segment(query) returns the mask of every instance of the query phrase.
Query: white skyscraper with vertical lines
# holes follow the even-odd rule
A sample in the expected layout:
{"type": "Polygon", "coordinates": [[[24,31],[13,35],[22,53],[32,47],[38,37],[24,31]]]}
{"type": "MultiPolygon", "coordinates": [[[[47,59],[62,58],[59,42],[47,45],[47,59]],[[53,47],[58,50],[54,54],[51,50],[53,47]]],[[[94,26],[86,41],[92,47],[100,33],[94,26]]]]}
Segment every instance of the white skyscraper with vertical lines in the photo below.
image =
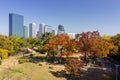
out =
{"type": "Polygon", "coordinates": [[[39,31],[38,35],[39,33],[39,38],[42,38],[42,35],[46,33],[47,32],[53,33],[52,32],[52,27],[48,25],[44,24],[40,24],[39,27],[39,31]]]}
{"type": "Polygon", "coordinates": [[[30,23],[29,26],[29,37],[31,37],[35,38],[36,36],[36,24],[34,23],[30,23]]]}
{"type": "Polygon", "coordinates": [[[44,29],[44,25],[46,24],[40,24],[39,27],[39,38],[42,38],[42,36],[45,32],[44,29]]]}

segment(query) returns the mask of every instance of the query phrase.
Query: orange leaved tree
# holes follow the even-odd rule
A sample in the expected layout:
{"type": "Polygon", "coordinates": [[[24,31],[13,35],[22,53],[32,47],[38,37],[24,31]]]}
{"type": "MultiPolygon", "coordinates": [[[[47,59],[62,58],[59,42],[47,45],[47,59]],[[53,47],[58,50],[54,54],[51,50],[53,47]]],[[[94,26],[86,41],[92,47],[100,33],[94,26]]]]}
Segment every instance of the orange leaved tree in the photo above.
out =
{"type": "Polygon", "coordinates": [[[57,35],[53,38],[49,40],[47,44],[45,46],[45,50],[49,51],[48,52],[48,56],[52,55],[53,56],[57,55],[61,58],[63,56],[67,56],[67,57],[72,54],[72,52],[76,50],[76,44],[75,40],[71,39],[68,35],[64,34],[59,34],[57,35]]]}
{"type": "Polygon", "coordinates": [[[84,60],[87,65],[88,59],[87,58],[90,54],[95,53],[96,50],[97,52],[97,45],[99,37],[99,32],[98,31],[94,31],[92,32],[85,32],[87,33],[84,32],[80,34],[77,35],[77,42],[78,40],[77,44],[79,48],[79,51],[82,51],[84,54],[84,60]]]}
{"type": "Polygon", "coordinates": [[[77,77],[79,77],[80,72],[80,68],[83,66],[83,62],[80,61],[80,60],[73,58],[69,58],[69,56],[66,60],[65,69],[66,71],[69,75],[68,80],[72,79],[73,80],[78,80],[77,77]]]}

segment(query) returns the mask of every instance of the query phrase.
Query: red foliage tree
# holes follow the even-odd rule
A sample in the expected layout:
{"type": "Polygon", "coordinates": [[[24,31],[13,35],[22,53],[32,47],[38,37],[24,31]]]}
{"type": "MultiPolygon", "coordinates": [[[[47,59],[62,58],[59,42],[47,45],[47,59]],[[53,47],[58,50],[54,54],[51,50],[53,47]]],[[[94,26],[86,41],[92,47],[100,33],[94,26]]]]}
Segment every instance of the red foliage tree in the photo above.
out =
{"type": "Polygon", "coordinates": [[[77,46],[76,45],[76,41],[75,40],[70,38],[68,35],[64,34],[59,34],[57,35],[53,38],[49,40],[49,41],[45,46],[45,48],[48,52],[48,58],[51,54],[53,58],[54,57],[57,56],[55,55],[59,56],[59,58],[58,62],[61,63],[62,59],[62,56],[66,56],[67,57],[72,54],[72,52],[76,50],[77,46]]]}
{"type": "Polygon", "coordinates": [[[72,78],[72,80],[74,80],[77,75],[78,77],[80,73],[80,69],[83,65],[83,61],[82,63],[80,60],[73,58],[67,58],[66,60],[65,69],[66,71],[69,75],[69,79],[72,78]]]}
{"type": "Polygon", "coordinates": [[[68,56],[71,54],[65,54],[69,52],[69,53],[73,52],[76,48],[76,44],[75,40],[71,39],[68,35],[64,34],[59,34],[57,35],[53,38],[49,40],[48,44],[45,45],[45,49],[48,51],[57,51],[58,53],[58,55],[62,56],[65,55],[63,56],[68,56]]]}
{"type": "Polygon", "coordinates": [[[88,56],[93,53],[95,53],[96,50],[97,52],[97,45],[99,37],[99,32],[97,31],[92,31],[94,32],[89,32],[83,33],[85,32],[82,33],[77,35],[77,38],[78,44],[77,44],[79,48],[79,50],[83,52],[84,54],[84,60],[87,65],[87,56],[88,56]]]}

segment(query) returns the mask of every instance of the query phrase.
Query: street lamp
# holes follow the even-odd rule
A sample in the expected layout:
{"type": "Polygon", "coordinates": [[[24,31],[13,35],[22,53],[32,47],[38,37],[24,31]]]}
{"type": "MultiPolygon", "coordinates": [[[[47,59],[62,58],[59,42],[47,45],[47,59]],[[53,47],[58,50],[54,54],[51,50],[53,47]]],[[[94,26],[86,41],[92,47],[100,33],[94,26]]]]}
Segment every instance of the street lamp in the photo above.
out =
{"type": "Polygon", "coordinates": [[[116,71],[116,80],[118,80],[118,69],[120,65],[116,64],[115,63],[116,71]]]}

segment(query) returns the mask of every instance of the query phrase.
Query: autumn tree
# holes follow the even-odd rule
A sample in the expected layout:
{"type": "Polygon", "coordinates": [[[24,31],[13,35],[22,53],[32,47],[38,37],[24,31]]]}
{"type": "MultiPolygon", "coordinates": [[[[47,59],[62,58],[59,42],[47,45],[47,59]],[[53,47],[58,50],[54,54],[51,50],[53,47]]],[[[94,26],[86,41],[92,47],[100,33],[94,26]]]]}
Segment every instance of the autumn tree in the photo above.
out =
{"type": "Polygon", "coordinates": [[[8,37],[3,35],[0,35],[0,48],[6,49],[10,52],[14,52],[13,48],[14,48],[12,40],[11,42],[8,37]]]}
{"type": "Polygon", "coordinates": [[[68,74],[69,74],[68,80],[69,79],[70,80],[70,79],[74,80],[78,80],[80,72],[81,67],[83,67],[83,62],[77,59],[73,58],[67,58],[66,61],[65,65],[65,69],[67,73],[68,74]],[[77,77],[78,77],[78,78],[77,79],[77,77]]]}
{"type": "Polygon", "coordinates": [[[53,38],[51,39],[50,39],[48,43],[45,45],[44,50],[48,51],[47,52],[47,56],[45,57],[49,58],[52,57],[52,63],[55,59],[55,55],[56,56],[58,51],[57,46],[57,45],[54,38],[53,38]]]}
{"type": "Polygon", "coordinates": [[[111,37],[105,34],[104,35],[100,37],[103,39],[109,41],[111,41],[111,37]]]}
{"type": "Polygon", "coordinates": [[[89,54],[95,53],[96,49],[97,51],[97,46],[98,40],[100,36],[98,31],[94,31],[92,32],[85,32],[87,33],[84,32],[80,34],[78,34],[76,40],[78,41],[77,44],[79,48],[79,51],[82,51],[84,54],[84,60],[86,64],[88,63],[88,59],[86,58],[90,55],[89,54]]]}
{"type": "Polygon", "coordinates": [[[13,47],[14,49],[13,43],[9,40],[7,36],[1,35],[0,36],[0,63],[1,61],[1,60],[7,58],[9,53],[14,52],[13,47]]]}
{"type": "Polygon", "coordinates": [[[8,57],[8,52],[10,52],[6,49],[4,49],[0,48],[0,55],[1,59],[4,59],[8,57]]]}
{"type": "MultiPolygon", "coordinates": [[[[56,50],[57,51],[59,56],[63,56],[65,54],[62,54],[66,51],[70,51],[71,52],[76,50],[76,44],[75,40],[71,39],[68,35],[64,34],[59,34],[57,35],[53,38],[49,40],[48,44],[45,45],[45,49],[49,51],[50,50],[56,50]]],[[[67,56],[66,54],[65,56],[67,56]]]]}
{"type": "Polygon", "coordinates": [[[96,55],[98,57],[107,57],[108,55],[108,54],[112,53],[116,54],[118,49],[118,47],[114,45],[109,36],[105,36],[105,35],[101,37],[100,36],[98,31],[94,31],[92,32],[88,32],[80,34],[77,36],[78,44],[80,52],[81,50],[84,54],[85,52],[84,57],[85,63],[87,63],[87,57],[90,56],[95,56],[96,55]]]}
{"type": "Polygon", "coordinates": [[[72,54],[70,53],[76,49],[76,44],[75,40],[71,39],[68,35],[64,34],[59,34],[57,35],[53,38],[49,40],[49,42],[45,45],[45,49],[48,51],[48,55],[52,54],[53,56],[57,55],[61,58],[63,56],[68,56],[72,54]]]}
{"type": "Polygon", "coordinates": [[[99,50],[97,53],[97,56],[102,57],[107,57],[110,53],[117,54],[118,48],[117,46],[116,46],[110,41],[102,39],[100,39],[98,44],[97,47],[99,50]]]}
{"type": "Polygon", "coordinates": [[[64,54],[65,51],[73,52],[76,51],[77,47],[77,45],[75,39],[70,38],[69,36],[65,34],[60,34],[62,35],[58,35],[56,36],[57,40],[57,45],[60,52],[59,52],[61,56],[69,56],[71,54],[66,55],[68,54],[64,54]],[[63,54],[62,55],[62,53],[63,53],[63,54]]]}
{"type": "Polygon", "coordinates": [[[118,51],[116,55],[112,54],[111,56],[112,58],[120,63],[120,34],[117,34],[111,37],[112,41],[114,44],[114,45],[118,47],[118,51]]]}
{"type": "MultiPolygon", "coordinates": [[[[107,46],[106,47],[108,48],[108,52],[105,53],[108,55],[113,54],[117,55],[115,54],[118,54],[118,49],[119,49],[118,45],[115,45],[115,42],[112,40],[114,40],[112,36],[112,39],[110,36],[104,35],[101,37],[101,41],[100,42],[102,41],[103,42],[103,48],[105,44],[106,45],[107,42],[107,46]]],[[[119,42],[116,43],[119,44],[119,42]]],[[[107,51],[107,50],[106,49],[106,51],[107,51]]],[[[99,44],[100,44],[100,43],[99,43],[99,44]]],[[[102,44],[102,43],[101,43],[101,44],[102,44]]]]}

